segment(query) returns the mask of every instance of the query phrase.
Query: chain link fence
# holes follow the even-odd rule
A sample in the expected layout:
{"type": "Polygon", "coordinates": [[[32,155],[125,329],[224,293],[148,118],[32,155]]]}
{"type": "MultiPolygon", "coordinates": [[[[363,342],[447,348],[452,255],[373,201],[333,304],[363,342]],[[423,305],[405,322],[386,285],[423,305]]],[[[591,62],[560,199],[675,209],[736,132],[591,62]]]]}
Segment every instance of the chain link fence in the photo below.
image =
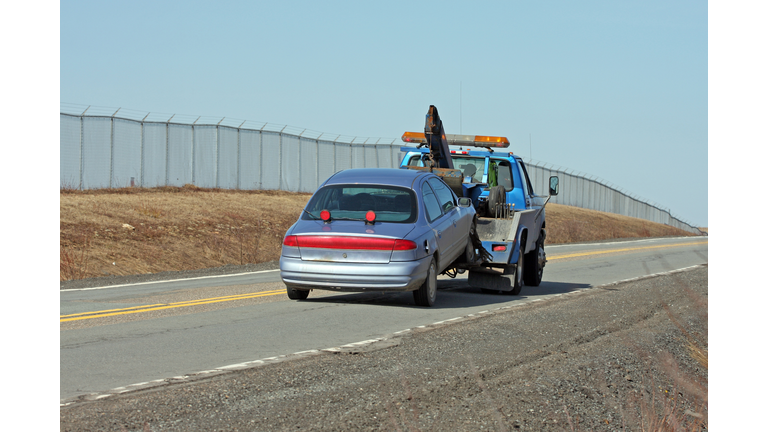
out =
{"type": "MultiPolygon", "coordinates": [[[[142,112],[111,108],[61,104],[60,117],[60,188],[87,189],[137,187],[182,186],[190,183],[202,188],[282,190],[296,192],[314,192],[320,183],[338,171],[350,168],[397,168],[402,158],[400,140],[333,135],[288,126],[233,119],[142,112]]],[[[666,224],[699,234],[699,229],[673,216],[669,210],[633,195],[597,178],[530,159],[526,162],[535,191],[540,193],[547,190],[549,175],[559,175],[561,193],[550,202],[630,216],[666,224]]]]}

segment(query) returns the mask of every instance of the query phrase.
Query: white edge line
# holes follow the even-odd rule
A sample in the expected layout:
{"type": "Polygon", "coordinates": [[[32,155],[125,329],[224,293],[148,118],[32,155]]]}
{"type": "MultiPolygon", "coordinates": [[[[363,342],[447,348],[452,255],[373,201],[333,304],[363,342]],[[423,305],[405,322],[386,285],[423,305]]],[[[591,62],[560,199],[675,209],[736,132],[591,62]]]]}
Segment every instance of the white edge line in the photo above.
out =
{"type": "Polygon", "coordinates": [[[134,286],[154,284],[175,282],[197,280],[239,276],[259,274],[262,273],[279,271],[281,269],[273,269],[271,270],[265,270],[261,271],[232,274],[207,276],[167,280],[143,282],[128,284],[124,284],[107,286],[75,289],[61,289],[60,292],[63,293],[75,291],[80,291],[95,290],[108,289],[122,287],[129,287],[134,286]]]}
{"type": "MultiPolygon", "coordinates": [[[[188,374],[165,379],[159,379],[147,382],[138,383],[112,389],[110,393],[98,395],[90,400],[96,400],[105,398],[117,393],[123,393],[133,390],[128,387],[136,387],[156,383],[166,382],[171,379],[183,381],[204,374],[220,372],[227,372],[233,369],[246,368],[252,365],[265,364],[270,361],[286,358],[289,355],[281,355],[219,367],[215,369],[188,374]]],[[[610,283],[569,292],[566,294],[572,294],[584,292],[597,288],[608,286],[631,281],[676,273],[702,267],[705,264],[698,264],[692,266],[668,271],[610,283]]],[[[347,348],[370,344],[381,341],[386,340],[386,336],[381,338],[372,339],[319,350],[314,350],[299,351],[291,355],[299,357],[321,352],[338,352],[343,348],[347,348]]],[[[526,303],[518,304],[477,312],[478,315],[492,312],[493,311],[510,309],[526,303]]],[[[433,323],[429,327],[446,323],[452,321],[454,321],[476,315],[471,314],[446,320],[433,323]]],[[[397,335],[412,331],[413,329],[405,329],[392,334],[397,335]]],[[[59,404],[61,408],[75,403],[74,401],[59,404]]],[[[546,299],[531,299],[528,303],[538,302],[546,299]]],[[[426,328],[429,326],[417,326],[413,328],[426,328]]]]}

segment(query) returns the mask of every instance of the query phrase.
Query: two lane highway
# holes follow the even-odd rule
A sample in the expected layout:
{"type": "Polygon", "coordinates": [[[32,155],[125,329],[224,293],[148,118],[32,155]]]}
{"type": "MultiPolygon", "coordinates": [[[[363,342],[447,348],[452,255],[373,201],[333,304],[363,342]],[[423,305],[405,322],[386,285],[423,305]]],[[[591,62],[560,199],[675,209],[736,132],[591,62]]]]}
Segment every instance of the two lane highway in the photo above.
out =
{"type": "Polygon", "coordinates": [[[65,401],[81,395],[98,394],[133,384],[166,379],[250,361],[310,350],[319,350],[372,339],[437,322],[637,277],[665,272],[707,263],[707,237],[688,237],[572,245],[547,246],[548,261],[541,287],[524,287],[520,296],[482,294],[480,290],[469,287],[465,275],[452,279],[442,276],[439,280],[437,305],[432,308],[415,307],[411,293],[338,293],[314,290],[306,301],[289,301],[277,270],[243,274],[77,290],[65,290],[60,293],[60,334],[61,400],[65,401]]]}

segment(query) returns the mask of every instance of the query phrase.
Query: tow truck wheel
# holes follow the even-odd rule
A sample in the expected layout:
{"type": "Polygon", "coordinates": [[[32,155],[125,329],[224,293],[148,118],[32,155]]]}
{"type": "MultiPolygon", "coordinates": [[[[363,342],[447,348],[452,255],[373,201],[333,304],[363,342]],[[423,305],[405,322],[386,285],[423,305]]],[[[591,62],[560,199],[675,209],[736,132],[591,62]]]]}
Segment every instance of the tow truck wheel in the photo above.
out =
{"type": "Polygon", "coordinates": [[[546,257],[543,243],[540,236],[537,241],[535,249],[527,254],[525,262],[526,267],[524,273],[525,279],[524,281],[526,286],[539,286],[543,276],[543,269],[546,261],[546,257]]]}
{"type": "Polygon", "coordinates": [[[435,260],[432,258],[425,281],[417,290],[413,291],[413,294],[416,305],[430,307],[434,305],[436,298],[436,292],[437,276],[435,260]]]}
{"type": "Polygon", "coordinates": [[[519,295],[522,289],[524,281],[524,255],[521,249],[518,254],[518,261],[516,266],[513,289],[508,294],[515,295],[519,295]]]}

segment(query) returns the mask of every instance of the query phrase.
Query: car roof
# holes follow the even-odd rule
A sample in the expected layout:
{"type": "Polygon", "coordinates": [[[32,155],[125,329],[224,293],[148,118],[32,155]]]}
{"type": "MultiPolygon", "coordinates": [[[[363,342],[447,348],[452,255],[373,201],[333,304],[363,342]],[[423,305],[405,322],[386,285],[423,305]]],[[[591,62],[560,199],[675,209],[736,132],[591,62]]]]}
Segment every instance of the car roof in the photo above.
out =
{"type": "Polygon", "coordinates": [[[356,184],[354,183],[398,186],[411,188],[415,179],[421,176],[430,174],[425,172],[416,170],[391,168],[354,168],[340,171],[327,180],[325,185],[344,184],[356,184]]]}

